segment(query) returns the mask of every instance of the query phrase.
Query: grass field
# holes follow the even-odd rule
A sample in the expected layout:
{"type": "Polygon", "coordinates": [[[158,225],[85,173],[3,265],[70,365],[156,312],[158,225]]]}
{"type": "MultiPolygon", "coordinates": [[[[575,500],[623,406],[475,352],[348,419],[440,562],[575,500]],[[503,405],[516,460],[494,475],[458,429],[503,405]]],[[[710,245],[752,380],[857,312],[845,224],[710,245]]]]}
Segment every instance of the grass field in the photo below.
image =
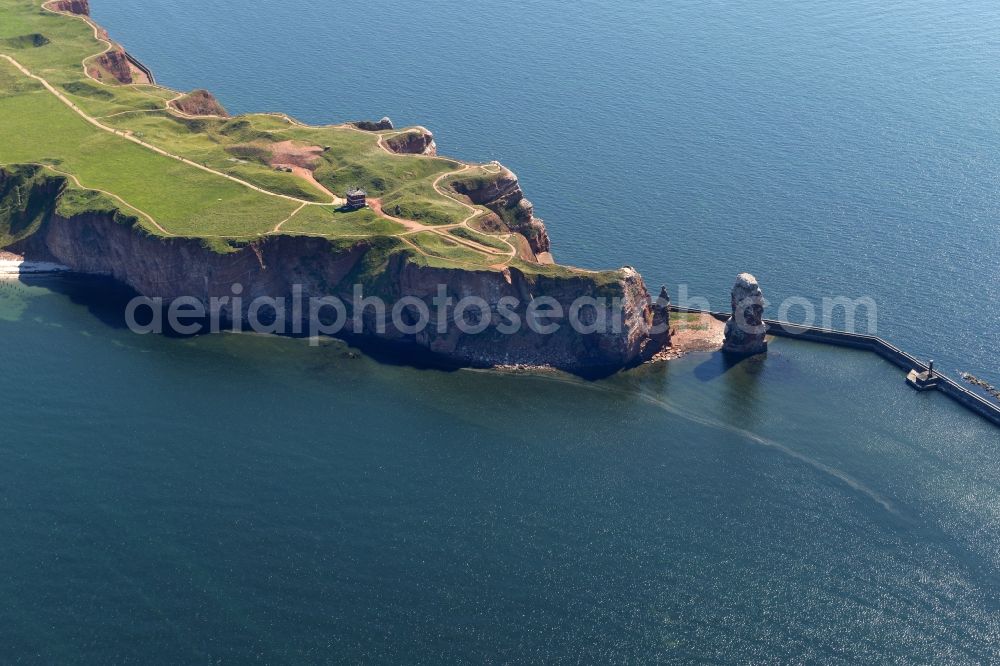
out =
{"type": "MultiPolygon", "coordinates": [[[[0,61],[0,137],[0,164],[47,163],[60,171],[76,176],[84,187],[115,194],[135,208],[151,216],[172,233],[179,235],[219,235],[250,236],[268,231],[295,209],[296,203],[252,191],[238,184],[188,166],[178,161],[159,155],[89,124],[34,81],[24,77],[7,61],[0,61]]],[[[144,221],[151,233],[161,233],[144,221]]]]}
{"type": "Polygon", "coordinates": [[[485,268],[491,265],[499,263],[503,259],[496,256],[481,253],[439,234],[428,232],[423,232],[407,236],[407,239],[419,248],[425,255],[427,264],[433,266],[454,267],[458,265],[479,268],[485,268]]]}
{"type": "Polygon", "coordinates": [[[449,234],[498,250],[505,253],[510,251],[510,246],[499,238],[464,227],[456,227],[449,230],[449,234]]]}
{"type": "MultiPolygon", "coordinates": [[[[81,18],[44,10],[41,0],[0,0],[0,97],[0,168],[34,164],[45,165],[45,174],[67,178],[57,209],[65,215],[96,210],[131,218],[151,235],[197,237],[219,251],[229,251],[229,241],[242,242],[270,234],[307,234],[332,239],[380,239],[387,252],[405,252],[428,264],[485,268],[508,264],[511,245],[498,237],[466,226],[476,210],[446,187],[451,173],[465,172],[489,178],[486,166],[469,170],[464,163],[444,158],[393,153],[381,146],[379,133],[360,131],[350,125],[306,126],[280,114],[257,113],[236,117],[188,117],[166,108],[177,92],[154,85],[123,85],[104,75],[100,81],[88,77],[87,69],[111,45],[96,34],[94,26],[81,18]],[[368,209],[346,213],[339,209],[345,190],[358,185],[380,200],[384,214],[406,221],[403,225],[368,209]],[[282,165],[290,162],[299,170],[290,174],[282,165]],[[460,240],[478,243],[482,252],[460,240]]],[[[535,268],[534,263],[520,262],[527,271],[535,268]]],[[[554,268],[536,268],[543,275],[554,268]]]]}
{"type": "Polygon", "coordinates": [[[398,234],[406,230],[403,226],[379,216],[369,209],[350,212],[345,212],[325,207],[305,207],[281,227],[281,231],[290,234],[305,234],[338,237],[377,236],[398,234]]]}
{"type": "Polygon", "coordinates": [[[709,325],[706,319],[707,315],[696,313],[670,312],[669,318],[671,327],[677,330],[686,330],[701,331],[708,330],[709,325]]]}

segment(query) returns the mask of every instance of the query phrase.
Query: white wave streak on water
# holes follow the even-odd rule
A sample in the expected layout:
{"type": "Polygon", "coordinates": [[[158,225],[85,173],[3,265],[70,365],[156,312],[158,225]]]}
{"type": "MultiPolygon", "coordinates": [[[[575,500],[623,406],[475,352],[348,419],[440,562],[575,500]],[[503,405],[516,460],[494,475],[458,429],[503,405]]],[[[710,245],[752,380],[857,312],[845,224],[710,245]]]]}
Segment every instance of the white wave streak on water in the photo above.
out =
{"type": "Polygon", "coordinates": [[[686,409],[680,407],[661,397],[642,391],[632,392],[575,379],[551,376],[539,376],[540,379],[565,383],[595,391],[631,398],[637,397],[648,403],[686,420],[706,427],[731,433],[758,445],[775,450],[825,475],[832,477],[856,492],[869,498],[894,517],[906,519],[889,500],[845,472],[814,459],[783,444],[752,432],[723,422],[697,415],[686,409]]]}

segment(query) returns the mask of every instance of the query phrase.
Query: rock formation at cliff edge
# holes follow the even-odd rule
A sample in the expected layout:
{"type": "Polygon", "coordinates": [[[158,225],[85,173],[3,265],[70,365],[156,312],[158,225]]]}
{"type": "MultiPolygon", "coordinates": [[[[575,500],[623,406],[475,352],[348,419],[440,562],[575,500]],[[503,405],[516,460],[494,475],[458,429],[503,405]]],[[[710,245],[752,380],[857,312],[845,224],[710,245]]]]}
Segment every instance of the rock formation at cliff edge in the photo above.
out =
{"type": "Polygon", "coordinates": [[[123,84],[130,84],[134,82],[132,67],[124,50],[115,44],[111,49],[99,56],[89,70],[91,77],[104,81],[106,74],[123,84]]]}
{"type": "Polygon", "coordinates": [[[534,206],[524,195],[516,175],[506,167],[493,163],[500,172],[492,178],[471,180],[456,177],[448,184],[454,191],[468,197],[472,203],[485,206],[495,214],[496,218],[485,221],[486,229],[493,231],[505,230],[520,234],[526,238],[532,252],[540,259],[551,261],[551,244],[546,227],[541,219],[534,217],[534,206]]]}
{"type": "Polygon", "coordinates": [[[731,293],[732,316],[725,326],[725,340],[722,351],[728,355],[737,356],[748,356],[767,352],[766,329],[763,319],[765,301],[761,290],[755,277],[747,273],[741,273],[737,278],[731,293]]]}
{"type": "Polygon", "coordinates": [[[169,102],[173,107],[182,113],[192,116],[214,116],[228,118],[229,114],[221,104],[209,91],[202,89],[198,89],[169,102]]]}
{"type": "Polygon", "coordinates": [[[90,14],[89,0],[56,0],[48,6],[57,11],[68,12],[73,14],[89,16],[90,14]]]}
{"type": "Polygon", "coordinates": [[[383,140],[387,148],[393,152],[400,154],[414,154],[432,156],[437,155],[437,146],[432,133],[424,128],[419,128],[387,137],[383,140]]]}
{"type": "Polygon", "coordinates": [[[394,130],[394,125],[389,117],[384,117],[379,121],[356,121],[350,124],[361,130],[376,132],[375,131],[394,130]]]}

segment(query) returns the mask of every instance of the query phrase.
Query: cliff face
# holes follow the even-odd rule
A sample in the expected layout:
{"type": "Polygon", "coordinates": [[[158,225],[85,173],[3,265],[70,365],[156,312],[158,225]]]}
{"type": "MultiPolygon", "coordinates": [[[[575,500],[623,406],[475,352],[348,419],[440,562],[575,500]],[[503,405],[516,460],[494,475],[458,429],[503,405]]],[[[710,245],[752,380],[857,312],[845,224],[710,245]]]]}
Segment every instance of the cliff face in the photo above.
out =
{"type": "Polygon", "coordinates": [[[448,293],[457,299],[469,295],[485,298],[495,313],[497,301],[506,297],[517,298],[523,305],[516,311],[523,321],[527,304],[535,298],[544,297],[555,299],[566,312],[581,295],[599,298],[610,293],[621,300],[620,309],[609,303],[600,315],[592,311],[594,317],[601,316],[611,321],[620,316],[621,332],[579,333],[564,322],[558,331],[550,335],[542,335],[524,328],[517,335],[503,335],[492,329],[477,335],[466,335],[454,328],[442,336],[431,328],[417,338],[417,343],[439,354],[478,366],[525,364],[551,366],[574,372],[613,370],[632,365],[648,359],[669,343],[669,333],[663,325],[663,334],[651,335],[651,326],[669,315],[650,301],[649,294],[639,274],[629,268],[620,271],[617,281],[604,290],[587,278],[557,278],[528,275],[516,269],[509,269],[501,273],[486,271],[462,271],[418,266],[397,256],[390,267],[391,283],[398,286],[397,297],[415,296],[430,303],[439,284],[446,285],[448,293]]]}
{"type": "Polygon", "coordinates": [[[465,195],[475,204],[485,206],[495,213],[509,230],[522,235],[527,238],[532,251],[537,255],[549,255],[551,251],[551,243],[545,226],[542,220],[535,217],[533,205],[526,199],[515,174],[507,168],[498,166],[500,171],[495,178],[474,180],[455,179],[450,185],[455,192],[465,195]]]}
{"type": "Polygon", "coordinates": [[[0,248],[26,238],[35,233],[54,212],[64,183],[61,179],[42,177],[40,166],[21,167],[15,174],[0,168],[0,248]]]}
{"type": "Polygon", "coordinates": [[[391,151],[401,154],[416,154],[434,156],[437,154],[437,147],[432,133],[422,128],[421,129],[408,132],[385,138],[384,140],[385,144],[391,151]]]}
{"type": "Polygon", "coordinates": [[[89,0],[57,0],[50,5],[54,10],[89,16],[90,14],[89,0]]]}
{"type": "Polygon", "coordinates": [[[270,236],[253,245],[223,255],[207,249],[195,240],[151,237],[133,227],[131,221],[105,213],[89,213],[68,218],[51,213],[38,231],[13,247],[27,257],[58,262],[78,272],[111,276],[146,296],[170,299],[192,295],[207,306],[211,297],[231,296],[234,282],[243,285],[243,307],[239,312],[223,309],[226,319],[247,319],[249,302],[258,297],[291,298],[294,285],[301,285],[303,298],[337,295],[349,308],[355,283],[364,285],[366,295],[380,295],[390,307],[404,297],[415,297],[431,306],[441,284],[455,301],[472,295],[484,299],[491,307],[492,326],[482,333],[464,333],[455,325],[440,333],[434,324],[411,336],[389,325],[384,332],[378,332],[373,310],[365,310],[363,338],[420,348],[455,363],[484,367],[516,364],[547,365],[582,374],[608,372],[646,360],[669,343],[669,332],[651,334],[651,325],[665,321],[666,310],[651,302],[642,278],[632,269],[622,269],[610,280],[597,280],[585,275],[568,277],[528,274],[514,268],[502,272],[435,268],[413,262],[407,254],[395,253],[375,273],[367,270],[379,257],[381,239],[336,247],[325,239],[289,236],[270,236]],[[601,314],[593,307],[580,319],[592,321],[600,314],[610,321],[620,318],[620,327],[602,327],[598,333],[578,333],[563,319],[558,333],[540,334],[523,325],[516,333],[505,335],[494,328],[503,322],[497,313],[498,302],[506,296],[518,299],[517,315],[526,322],[526,309],[531,300],[542,296],[553,298],[568,312],[574,300],[587,295],[604,301],[601,314]]]}

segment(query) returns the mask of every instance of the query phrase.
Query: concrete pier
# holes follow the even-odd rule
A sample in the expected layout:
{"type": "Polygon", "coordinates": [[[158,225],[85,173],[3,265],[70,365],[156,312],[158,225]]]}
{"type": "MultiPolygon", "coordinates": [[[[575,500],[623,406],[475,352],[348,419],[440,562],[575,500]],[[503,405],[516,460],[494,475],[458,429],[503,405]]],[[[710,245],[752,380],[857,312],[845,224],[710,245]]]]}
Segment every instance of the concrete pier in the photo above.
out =
{"type": "MultiPolygon", "coordinates": [[[[926,364],[883,339],[875,336],[857,334],[772,320],[764,319],[769,335],[870,351],[907,372],[907,382],[919,391],[937,390],[969,410],[974,412],[1000,427],[1000,405],[989,400],[962,386],[950,378],[935,371],[931,364],[926,364]],[[911,375],[914,381],[910,382],[911,375]]],[[[671,306],[671,311],[678,312],[704,313],[726,322],[732,314],[671,306]]]]}

